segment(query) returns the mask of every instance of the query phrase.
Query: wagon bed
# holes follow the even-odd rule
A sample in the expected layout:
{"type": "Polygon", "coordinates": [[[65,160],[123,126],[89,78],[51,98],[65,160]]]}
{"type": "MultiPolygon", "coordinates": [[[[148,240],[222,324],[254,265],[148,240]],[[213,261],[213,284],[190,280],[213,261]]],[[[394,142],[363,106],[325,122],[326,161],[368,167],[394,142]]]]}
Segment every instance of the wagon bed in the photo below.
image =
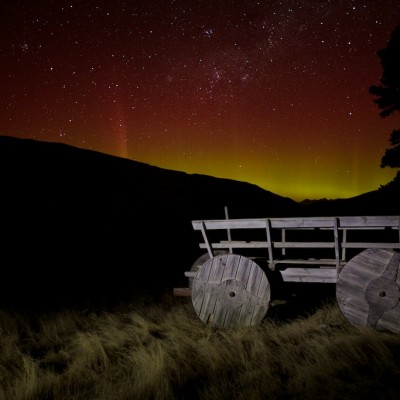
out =
{"type": "MultiPolygon", "coordinates": [[[[203,241],[198,246],[206,250],[210,258],[214,256],[215,250],[220,249],[227,250],[231,253],[241,252],[245,249],[264,249],[269,269],[274,270],[278,264],[285,265],[291,264],[303,267],[287,268],[281,271],[284,281],[315,282],[336,282],[337,275],[348,260],[348,249],[355,249],[360,250],[369,248],[392,249],[400,249],[400,216],[345,216],[343,217],[323,217],[244,219],[198,220],[192,221],[193,229],[201,232],[203,241]],[[302,257],[292,258],[288,256],[288,249],[331,249],[331,258],[302,257]],[[232,240],[232,232],[236,230],[260,230],[265,232],[265,240],[258,241],[248,240],[232,240]],[[317,235],[307,235],[314,236],[312,241],[298,240],[294,241],[288,236],[295,231],[325,233],[325,240],[318,240],[317,235]],[[211,231],[226,232],[227,239],[221,239],[217,241],[211,241],[209,237],[211,231]],[[380,231],[392,231],[392,235],[387,234],[383,237],[392,239],[386,242],[376,240],[380,231]],[[354,241],[360,237],[369,237],[370,241],[354,241]],[[309,268],[303,266],[314,266],[309,268]],[[330,233],[331,238],[327,237],[330,233]]],[[[302,237],[298,233],[295,238],[302,237]]]]}

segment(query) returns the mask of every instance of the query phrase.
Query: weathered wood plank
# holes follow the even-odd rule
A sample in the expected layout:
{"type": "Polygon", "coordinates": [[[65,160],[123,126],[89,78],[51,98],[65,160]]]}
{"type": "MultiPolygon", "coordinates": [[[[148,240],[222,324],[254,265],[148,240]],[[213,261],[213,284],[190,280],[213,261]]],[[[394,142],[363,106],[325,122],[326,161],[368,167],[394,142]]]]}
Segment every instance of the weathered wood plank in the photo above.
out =
{"type": "MultiPolygon", "coordinates": [[[[217,242],[211,243],[212,248],[215,249],[238,249],[243,248],[241,249],[250,248],[267,248],[268,243],[263,241],[259,242],[251,241],[253,242],[237,241],[230,242],[224,241],[220,241],[222,242],[217,242]]],[[[205,249],[206,247],[204,243],[200,243],[198,248],[205,249]]]]}
{"type": "MultiPolygon", "coordinates": [[[[192,221],[193,230],[201,230],[202,225],[203,223],[207,230],[224,229],[222,230],[233,229],[265,229],[265,224],[266,218],[262,219],[241,219],[219,220],[210,220],[192,221]]],[[[270,218],[271,228],[290,228],[313,227],[333,227],[333,217],[315,217],[313,218],[270,218]]]]}
{"type": "Polygon", "coordinates": [[[209,243],[208,237],[206,231],[206,229],[204,221],[201,221],[200,226],[200,230],[202,234],[204,242],[206,246],[209,257],[212,258],[214,255],[212,248],[209,243]]]}
{"type": "Polygon", "coordinates": [[[269,264],[272,265],[274,257],[273,250],[271,232],[271,224],[269,219],[267,219],[266,222],[266,233],[267,241],[268,257],[269,264]]]}
{"type": "Polygon", "coordinates": [[[335,218],[334,221],[334,243],[335,251],[336,267],[339,268],[340,264],[340,248],[339,241],[338,222],[338,218],[335,218]]]}
{"type": "MultiPolygon", "coordinates": [[[[300,218],[296,217],[286,218],[269,218],[272,229],[281,228],[334,228],[334,219],[338,218],[338,227],[343,228],[382,227],[390,227],[399,228],[399,216],[340,216],[338,217],[308,217],[300,218]]],[[[240,219],[218,220],[198,220],[192,221],[193,230],[201,230],[203,222],[206,230],[225,229],[261,229],[265,228],[265,218],[256,218],[252,219],[240,219]]]]}
{"type": "Polygon", "coordinates": [[[191,288],[173,288],[173,295],[179,297],[189,297],[192,295],[192,291],[191,288]]]}
{"type": "Polygon", "coordinates": [[[366,326],[380,330],[388,330],[392,332],[400,332],[400,289],[398,285],[400,264],[400,253],[393,250],[379,249],[367,249],[362,252],[350,260],[340,272],[336,287],[336,292],[338,304],[343,314],[350,323],[356,326],[366,326]]]}
{"type": "MultiPolygon", "coordinates": [[[[269,242],[250,242],[238,241],[236,242],[220,242],[212,243],[211,245],[213,249],[227,249],[231,248],[238,249],[265,248],[268,249],[269,242]]],[[[360,249],[373,248],[396,249],[400,249],[400,243],[390,242],[380,243],[382,242],[347,242],[345,243],[340,243],[339,246],[344,249],[349,248],[360,249]]],[[[273,242],[273,247],[285,249],[294,248],[334,248],[336,243],[326,242],[273,242]]],[[[203,242],[199,244],[200,249],[205,249],[208,247],[203,242]]]]}
{"type": "Polygon", "coordinates": [[[397,227],[398,229],[399,223],[399,216],[345,216],[343,217],[339,217],[339,223],[342,228],[344,227],[348,228],[355,227],[397,227]]]}
{"type": "Polygon", "coordinates": [[[336,243],[332,242],[319,242],[313,241],[315,242],[273,242],[273,246],[277,248],[329,248],[334,248],[336,243]]]}
{"type": "Polygon", "coordinates": [[[337,279],[337,275],[336,268],[297,268],[288,268],[284,270],[280,271],[283,279],[286,282],[304,282],[315,283],[319,282],[322,283],[336,283],[337,279]]]}
{"type": "MultiPolygon", "coordinates": [[[[277,259],[273,261],[276,264],[297,264],[301,265],[303,264],[319,266],[318,265],[324,266],[329,265],[336,265],[336,260],[334,259],[277,259]]],[[[339,264],[343,265],[346,263],[342,260],[339,264]]]]}
{"type": "MultiPolygon", "coordinates": [[[[188,279],[189,277],[189,286],[191,289],[194,276],[195,276],[201,267],[206,261],[210,259],[209,253],[207,252],[202,255],[196,259],[191,268],[190,271],[188,271],[184,272],[184,274],[188,279]]],[[[222,250],[215,250],[214,252],[213,250],[214,256],[224,254],[226,254],[226,251],[222,250]]]]}
{"type": "Polygon", "coordinates": [[[221,283],[224,270],[226,264],[222,262],[222,257],[215,257],[210,260],[211,269],[210,270],[210,274],[208,279],[208,283],[215,284],[219,284],[221,283]]]}
{"type": "MultiPolygon", "coordinates": [[[[203,295],[203,302],[200,309],[198,314],[200,318],[201,319],[207,323],[211,322],[212,323],[215,316],[215,308],[217,304],[217,298],[212,291],[208,291],[210,292],[204,292],[203,295]]],[[[196,306],[194,303],[194,305],[196,311],[196,306]]],[[[192,292],[192,297],[193,295],[193,290],[192,292]]],[[[198,298],[197,295],[196,298],[198,298]]]]}
{"type": "Polygon", "coordinates": [[[270,220],[272,229],[281,228],[321,228],[326,227],[333,228],[334,224],[334,217],[307,217],[303,218],[271,218],[270,220]]]}
{"type": "Polygon", "coordinates": [[[265,274],[264,274],[261,276],[260,283],[257,293],[256,292],[257,297],[261,298],[261,299],[265,300],[269,299],[271,295],[271,291],[269,282],[265,274]]]}
{"type": "MultiPolygon", "coordinates": [[[[243,248],[264,248],[268,249],[270,243],[266,241],[253,241],[249,242],[241,241],[237,241],[231,242],[223,241],[221,242],[215,242],[210,244],[213,249],[225,249],[234,248],[238,249],[243,248]]],[[[272,244],[273,247],[278,248],[335,248],[335,242],[295,242],[291,241],[283,242],[274,241],[272,244]]],[[[203,249],[207,249],[207,245],[204,243],[200,243],[199,247],[203,249]]]]}
{"type": "Polygon", "coordinates": [[[265,315],[269,307],[270,293],[269,283],[263,271],[251,260],[245,257],[233,254],[227,254],[215,257],[205,262],[194,279],[192,289],[192,301],[195,311],[203,322],[217,326],[228,326],[253,325],[260,322],[265,315]]]}
{"type": "Polygon", "coordinates": [[[249,277],[245,285],[246,292],[247,291],[251,293],[257,293],[256,288],[258,288],[259,284],[258,280],[261,276],[261,274],[264,274],[262,270],[254,263],[252,263],[250,267],[250,270],[249,277]]]}
{"type": "Polygon", "coordinates": [[[236,278],[239,267],[240,259],[240,257],[238,257],[230,255],[226,257],[226,263],[224,272],[223,277],[223,281],[227,280],[231,280],[236,278]]]}
{"type": "Polygon", "coordinates": [[[236,280],[243,282],[244,284],[247,282],[249,273],[250,273],[251,260],[245,257],[241,257],[239,261],[239,265],[236,276],[236,280]]]}
{"type": "Polygon", "coordinates": [[[368,248],[375,248],[380,249],[378,248],[387,249],[400,249],[400,243],[388,242],[384,243],[376,242],[347,242],[341,244],[341,247],[346,248],[361,248],[365,249],[368,248]]]}

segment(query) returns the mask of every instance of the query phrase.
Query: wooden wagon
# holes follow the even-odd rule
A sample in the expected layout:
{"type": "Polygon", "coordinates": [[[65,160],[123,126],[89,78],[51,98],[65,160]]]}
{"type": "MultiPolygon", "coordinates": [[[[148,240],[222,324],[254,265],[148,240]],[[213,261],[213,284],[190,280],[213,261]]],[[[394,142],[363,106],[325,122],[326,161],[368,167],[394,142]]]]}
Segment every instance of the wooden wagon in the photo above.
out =
{"type": "Polygon", "coordinates": [[[268,277],[273,271],[281,276],[284,282],[315,282],[336,284],[336,296],[340,309],[349,322],[358,326],[369,326],[379,330],[400,331],[400,277],[398,273],[400,262],[400,216],[356,216],[229,219],[226,212],[226,219],[216,220],[192,220],[193,229],[200,232],[202,239],[199,245],[205,252],[184,275],[189,278],[189,287],[173,289],[176,296],[191,296],[194,308],[200,319],[208,324],[231,327],[257,324],[266,316],[271,298],[271,285],[268,277]]]}

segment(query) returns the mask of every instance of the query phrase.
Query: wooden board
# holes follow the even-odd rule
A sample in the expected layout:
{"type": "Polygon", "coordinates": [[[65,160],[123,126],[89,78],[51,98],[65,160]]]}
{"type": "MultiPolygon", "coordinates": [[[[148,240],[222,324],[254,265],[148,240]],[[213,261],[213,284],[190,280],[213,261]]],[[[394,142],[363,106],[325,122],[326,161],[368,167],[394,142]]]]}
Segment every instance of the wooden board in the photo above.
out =
{"type": "Polygon", "coordinates": [[[349,261],[343,268],[339,275],[336,287],[336,295],[338,304],[345,318],[354,326],[370,327],[377,330],[400,333],[400,276],[399,272],[400,264],[400,253],[394,250],[378,249],[366,249],[349,261]]]}
{"type": "MultiPolygon", "coordinates": [[[[189,279],[189,287],[191,288],[193,284],[193,276],[195,276],[199,270],[206,261],[210,259],[209,253],[205,253],[196,259],[196,260],[193,264],[190,270],[190,272],[194,273],[194,275],[190,274],[186,275],[189,279]]],[[[228,252],[223,250],[222,250],[218,250],[213,252],[214,256],[225,254],[228,252]]]]}
{"type": "Polygon", "coordinates": [[[373,228],[390,227],[398,229],[400,224],[400,216],[349,216],[327,217],[313,217],[269,218],[238,219],[212,220],[196,220],[192,221],[193,230],[201,230],[203,224],[207,230],[222,229],[264,229],[266,226],[266,221],[269,220],[272,229],[281,228],[333,228],[336,220],[339,228],[353,228],[357,229],[365,227],[373,228]]]}
{"type": "Polygon", "coordinates": [[[336,268],[286,268],[285,270],[281,270],[280,272],[284,281],[287,282],[298,282],[321,283],[336,283],[337,279],[337,273],[336,268]]]}
{"type": "Polygon", "coordinates": [[[173,295],[179,297],[191,297],[192,292],[191,289],[192,288],[173,288],[173,295]]]}
{"type": "Polygon", "coordinates": [[[214,257],[203,264],[194,279],[192,287],[192,302],[195,310],[201,320],[210,325],[222,327],[232,327],[256,325],[261,322],[268,310],[270,298],[270,287],[268,279],[262,269],[253,261],[245,257],[234,254],[227,254],[214,257]]]}

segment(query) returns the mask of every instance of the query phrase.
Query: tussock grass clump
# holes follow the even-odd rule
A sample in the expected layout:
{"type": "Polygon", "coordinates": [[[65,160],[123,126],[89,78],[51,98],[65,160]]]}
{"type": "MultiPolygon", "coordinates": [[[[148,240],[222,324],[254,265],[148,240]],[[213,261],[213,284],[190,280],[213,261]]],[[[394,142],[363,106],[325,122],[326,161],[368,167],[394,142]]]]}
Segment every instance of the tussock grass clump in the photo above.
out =
{"type": "Polygon", "coordinates": [[[353,328],[343,318],[335,302],[329,302],[311,314],[285,321],[275,317],[265,319],[260,326],[235,329],[217,329],[204,325],[198,318],[188,300],[165,298],[163,302],[130,303],[111,310],[84,311],[68,310],[32,315],[0,310],[0,400],[57,399],[88,400],[171,399],[397,399],[400,388],[400,336],[353,328]]]}

